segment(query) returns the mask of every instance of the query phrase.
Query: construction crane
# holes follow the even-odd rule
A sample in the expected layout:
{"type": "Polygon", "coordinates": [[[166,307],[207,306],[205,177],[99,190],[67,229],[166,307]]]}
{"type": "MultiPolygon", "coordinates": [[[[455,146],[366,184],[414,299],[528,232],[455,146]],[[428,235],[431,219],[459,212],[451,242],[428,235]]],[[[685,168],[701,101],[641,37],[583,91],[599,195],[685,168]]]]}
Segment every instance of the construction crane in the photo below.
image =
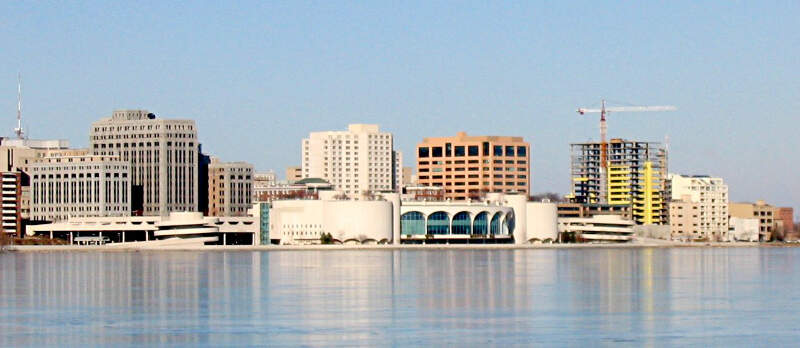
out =
{"type": "Polygon", "coordinates": [[[600,132],[601,154],[601,167],[606,169],[607,163],[606,157],[607,155],[607,131],[606,116],[612,112],[643,112],[666,111],[673,111],[677,109],[675,106],[634,106],[612,107],[606,107],[606,101],[602,100],[601,109],[581,108],[577,109],[577,113],[584,115],[588,113],[600,113],[600,132]]]}
{"type": "Polygon", "coordinates": [[[607,180],[606,176],[608,169],[608,153],[607,130],[606,118],[609,113],[624,112],[643,112],[666,111],[672,111],[676,110],[676,106],[633,106],[611,107],[606,107],[606,101],[602,99],[601,108],[597,109],[585,108],[580,108],[576,110],[580,115],[584,115],[588,113],[600,113],[600,166],[599,185],[600,189],[598,198],[601,203],[607,203],[607,180]]]}

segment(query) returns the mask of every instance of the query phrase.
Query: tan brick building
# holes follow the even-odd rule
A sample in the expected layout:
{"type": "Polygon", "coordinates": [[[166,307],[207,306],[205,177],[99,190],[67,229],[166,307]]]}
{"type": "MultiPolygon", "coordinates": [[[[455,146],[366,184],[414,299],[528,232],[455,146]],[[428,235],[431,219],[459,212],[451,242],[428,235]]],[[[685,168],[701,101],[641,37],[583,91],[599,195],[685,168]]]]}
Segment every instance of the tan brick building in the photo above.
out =
{"type": "Polygon", "coordinates": [[[253,166],[245,162],[221,162],[219,159],[212,157],[208,168],[209,174],[208,173],[209,216],[245,216],[252,205],[253,179],[253,166]]]}
{"type": "Polygon", "coordinates": [[[418,184],[424,186],[442,186],[445,191],[445,197],[455,200],[480,199],[488,192],[516,192],[526,194],[530,194],[530,145],[522,137],[500,136],[470,136],[460,131],[455,137],[425,138],[417,147],[417,166],[418,184]]]}

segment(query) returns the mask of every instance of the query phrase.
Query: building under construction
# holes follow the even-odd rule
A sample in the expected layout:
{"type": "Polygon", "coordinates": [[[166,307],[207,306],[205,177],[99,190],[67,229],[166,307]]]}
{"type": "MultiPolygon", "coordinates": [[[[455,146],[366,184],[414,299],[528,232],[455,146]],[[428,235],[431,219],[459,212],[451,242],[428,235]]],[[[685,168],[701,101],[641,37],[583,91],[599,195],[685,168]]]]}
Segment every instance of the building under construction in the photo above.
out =
{"type": "Polygon", "coordinates": [[[628,206],[636,224],[666,224],[668,213],[664,200],[666,196],[667,153],[663,146],[656,142],[641,142],[618,139],[612,139],[606,144],[595,142],[571,144],[571,163],[572,193],[569,197],[572,202],[586,204],[607,204],[613,206],[628,206]]]}

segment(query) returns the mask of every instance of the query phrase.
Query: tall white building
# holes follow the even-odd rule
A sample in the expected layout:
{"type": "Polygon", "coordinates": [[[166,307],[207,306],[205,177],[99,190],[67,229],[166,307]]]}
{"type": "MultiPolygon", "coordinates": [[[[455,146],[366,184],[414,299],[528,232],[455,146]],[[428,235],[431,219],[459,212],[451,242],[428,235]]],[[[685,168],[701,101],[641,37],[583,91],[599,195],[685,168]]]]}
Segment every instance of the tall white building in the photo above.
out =
{"type": "Polygon", "coordinates": [[[92,123],[90,135],[90,149],[94,154],[105,155],[118,155],[122,161],[130,162],[132,185],[141,187],[143,194],[143,215],[159,215],[164,216],[173,211],[198,211],[198,147],[196,126],[194,120],[174,120],[158,119],[146,110],[116,110],[111,116],[92,123]]]}
{"type": "Polygon", "coordinates": [[[721,178],[705,176],[690,176],[671,174],[668,177],[668,185],[670,193],[670,224],[673,237],[689,239],[706,238],[710,240],[728,240],[728,229],[729,225],[728,214],[728,187],[721,178]]]}
{"type": "Polygon", "coordinates": [[[131,212],[131,191],[130,166],[128,162],[120,160],[117,156],[72,156],[50,157],[39,159],[29,165],[29,173],[31,181],[31,220],[59,221],[74,217],[130,216],[131,212]]]}
{"type": "Polygon", "coordinates": [[[379,192],[396,191],[399,186],[398,178],[402,178],[401,153],[393,150],[393,137],[391,133],[380,131],[378,125],[358,124],[350,124],[347,131],[311,132],[308,138],[302,140],[302,174],[304,178],[322,178],[331,183],[335,189],[343,192],[352,198],[358,198],[363,194],[369,192],[379,192]]]}

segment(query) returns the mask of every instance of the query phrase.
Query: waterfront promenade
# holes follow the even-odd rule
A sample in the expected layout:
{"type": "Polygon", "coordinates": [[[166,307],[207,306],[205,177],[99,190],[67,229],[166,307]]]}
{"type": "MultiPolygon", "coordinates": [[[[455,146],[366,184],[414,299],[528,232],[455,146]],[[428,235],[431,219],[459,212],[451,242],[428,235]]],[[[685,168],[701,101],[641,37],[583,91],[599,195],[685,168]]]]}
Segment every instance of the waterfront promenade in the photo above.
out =
{"type": "Polygon", "coordinates": [[[20,252],[99,252],[156,251],[160,250],[169,251],[298,251],[319,250],[326,251],[349,250],[518,250],[541,249],[607,249],[630,248],[739,248],[766,247],[800,247],[800,243],[759,243],[755,242],[723,243],[712,242],[704,243],[687,243],[658,240],[640,240],[633,243],[617,244],[531,244],[527,245],[505,244],[443,244],[411,245],[407,244],[395,245],[390,244],[384,245],[242,245],[148,245],[141,243],[121,243],[93,246],[65,245],[7,246],[4,250],[20,252]]]}

